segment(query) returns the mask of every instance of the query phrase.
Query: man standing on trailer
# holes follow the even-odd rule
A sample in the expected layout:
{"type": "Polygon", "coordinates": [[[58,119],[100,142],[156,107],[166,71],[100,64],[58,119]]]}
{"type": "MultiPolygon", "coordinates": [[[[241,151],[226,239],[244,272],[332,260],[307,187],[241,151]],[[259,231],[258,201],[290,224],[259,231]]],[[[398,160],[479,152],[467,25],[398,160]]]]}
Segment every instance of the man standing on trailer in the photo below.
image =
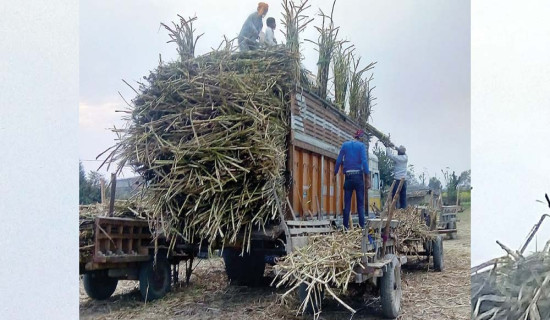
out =
{"type": "Polygon", "coordinates": [[[406,154],[406,148],[402,145],[397,148],[397,155],[394,155],[390,147],[386,147],[386,153],[387,157],[393,161],[393,176],[396,181],[395,182],[394,187],[392,191],[392,199],[395,195],[399,185],[401,178],[405,179],[401,190],[399,194],[399,201],[397,204],[397,208],[405,208],[407,200],[406,197],[406,189],[407,181],[406,183],[407,173],[407,166],[408,158],[406,154]]]}
{"type": "Polygon", "coordinates": [[[365,174],[366,176],[366,188],[369,189],[371,185],[366,150],[365,145],[359,140],[364,134],[364,130],[358,130],[354,136],[355,140],[348,141],[344,142],[339,153],[336,163],[334,175],[338,174],[341,165],[343,162],[343,171],[345,175],[344,190],[344,203],[343,222],[345,229],[349,229],[349,223],[352,195],[354,190],[356,195],[358,215],[361,228],[365,228],[365,208],[364,204],[365,186],[365,174]]]}

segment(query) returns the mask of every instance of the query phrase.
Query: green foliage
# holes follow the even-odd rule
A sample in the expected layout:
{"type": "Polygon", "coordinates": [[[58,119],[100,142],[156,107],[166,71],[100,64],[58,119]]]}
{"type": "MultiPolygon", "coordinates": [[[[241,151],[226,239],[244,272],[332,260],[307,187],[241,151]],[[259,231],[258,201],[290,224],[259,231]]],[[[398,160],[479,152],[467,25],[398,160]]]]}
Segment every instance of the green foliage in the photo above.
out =
{"type": "Polygon", "coordinates": [[[446,184],[446,191],[447,189],[446,197],[443,201],[448,204],[452,204],[456,203],[457,199],[457,192],[456,188],[459,183],[459,179],[455,172],[450,173],[449,168],[446,168],[446,171],[442,171],[446,184]]]}
{"type": "Polygon", "coordinates": [[[349,80],[349,69],[351,61],[351,51],[349,51],[352,46],[345,48],[343,46],[343,40],[337,46],[333,59],[334,93],[335,91],[335,103],[342,112],[345,108],[346,100],[346,96],[348,88],[349,80]]]}
{"type": "Polygon", "coordinates": [[[431,177],[429,181],[428,186],[431,190],[442,190],[442,184],[440,180],[436,177],[431,177]]]}
{"type": "Polygon", "coordinates": [[[101,190],[100,183],[102,176],[98,172],[90,171],[88,179],[86,176],[83,165],[79,161],[79,204],[83,205],[96,203],[101,201],[101,190]]]}
{"type": "Polygon", "coordinates": [[[387,157],[384,149],[376,142],[374,147],[373,152],[378,158],[378,163],[380,174],[380,178],[383,184],[383,189],[386,189],[390,187],[393,181],[393,161],[387,157]]]}
{"type": "Polygon", "coordinates": [[[467,170],[462,172],[459,177],[459,184],[462,185],[470,186],[471,184],[471,170],[467,170]]]}
{"type": "Polygon", "coordinates": [[[415,173],[415,169],[413,164],[409,164],[408,166],[407,173],[407,185],[410,186],[416,186],[420,185],[420,183],[417,179],[415,173]]]}

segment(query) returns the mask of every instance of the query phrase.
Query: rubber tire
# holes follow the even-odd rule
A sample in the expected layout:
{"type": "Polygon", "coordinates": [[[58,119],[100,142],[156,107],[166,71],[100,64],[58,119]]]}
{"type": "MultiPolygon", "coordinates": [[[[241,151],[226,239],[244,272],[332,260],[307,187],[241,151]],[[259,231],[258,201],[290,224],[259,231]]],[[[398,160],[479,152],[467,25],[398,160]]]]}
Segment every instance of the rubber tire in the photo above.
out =
{"type": "Polygon", "coordinates": [[[255,253],[251,254],[244,253],[244,255],[240,256],[242,250],[233,248],[224,248],[222,255],[225,265],[226,273],[231,284],[247,286],[258,286],[261,282],[265,269],[264,255],[255,253]]]}
{"type": "Polygon", "coordinates": [[[156,266],[153,260],[146,262],[141,265],[139,276],[139,281],[140,293],[145,301],[150,301],[164,297],[170,290],[171,282],[171,271],[169,262],[165,259],[157,257],[156,266]]]}
{"type": "MultiPolygon", "coordinates": [[[[448,229],[456,229],[456,222],[449,222],[448,225],[448,229]]],[[[449,237],[452,241],[453,240],[457,238],[457,232],[452,232],[454,233],[449,233],[449,237]]]]}
{"type": "Polygon", "coordinates": [[[434,266],[434,270],[440,272],[444,270],[443,246],[443,242],[441,236],[437,236],[436,239],[432,240],[432,253],[434,266]]]}
{"type": "Polygon", "coordinates": [[[113,294],[117,287],[118,279],[109,277],[106,272],[94,272],[84,274],[83,278],[83,282],[85,291],[90,298],[97,300],[104,300],[109,298],[113,294]]]}
{"type": "Polygon", "coordinates": [[[386,259],[391,259],[392,263],[389,263],[386,271],[380,280],[380,297],[382,308],[382,314],[385,319],[394,319],[398,317],[400,311],[400,307],[402,296],[401,273],[401,266],[399,261],[395,255],[391,254],[386,256],[386,259]]]}
{"type": "MultiPolygon", "coordinates": [[[[312,302],[308,303],[304,311],[307,314],[313,314],[321,310],[322,308],[322,302],[324,298],[324,290],[321,291],[320,301],[319,301],[317,305],[315,302],[311,303],[312,302]]],[[[307,284],[303,283],[302,282],[298,288],[298,294],[300,305],[302,304],[307,297],[307,284]]]]}

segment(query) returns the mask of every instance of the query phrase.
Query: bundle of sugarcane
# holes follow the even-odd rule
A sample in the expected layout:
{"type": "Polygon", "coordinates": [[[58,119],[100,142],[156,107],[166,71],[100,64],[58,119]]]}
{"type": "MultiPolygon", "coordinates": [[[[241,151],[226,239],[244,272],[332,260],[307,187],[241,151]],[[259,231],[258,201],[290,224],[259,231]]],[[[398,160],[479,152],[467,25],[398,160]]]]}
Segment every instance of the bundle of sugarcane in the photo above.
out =
{"type": "Polygon", "coordinates": [[[482,320],[487,319],[524,319],[528,320],[543,319],[550,319],[550,254],[547,250],[543,252],[538,252],[526,257],[521,257],[517,260],[511,255],[498,259],[491,270],[472,275],[471,299],[472,311],[472,319],[482,320]]]}
{"type": "MultiPolygon", "coordinates": [[[[351,279],[355,276],[354,267],[361,265],[362,257],[372,257],[374,253],[361,254],[361,244],[362,230],[358,228],[344,232],[340,231],[325,235],[310,236],[307,246],[296,249],[277,263],[276,276],[272,283],[278,282],[275,286],[279,287],[283,285],[292,287],[282,295],[281,302],[292,292],[299,288],[301,284],[305,284],[307,294],[306,298],[297,310],[303,313],[309,306],[320,306],[321,292],[326,292],[352,312],[356,311],[346,304],[338,297],[337,293],[345,293],[351,279]]],[[[316,312],[316,317],[320,313],[316,312]]]]}
{"type": "MultiPolygon", "coordinates": [[[[360,57],[356,58],[352,53],[351,60],[351,64],[349,80],[349,116],[356,120],[360,120],[359,116],[362,111],[365,114],[371,111],[365,109],[372,100],[368,101],[365,99],[368,99],[367,94],[371,95],[371,91],[368,89],[368,86],[363,79],[363,74],[373,68],[376,62],[370,63],[365,67],[359,70],[360,57]]],[[[362,125],[366,125],[365,121],[362,125]]]]}
{"type": "Polygon", "coordinates": [[[216,51],[196,58],[162,64],[146,78],[147,83],[141,84],[130,111],[129,126],[124,130],[118,130],[121,138],[107,160],[119,162],[119,168],[129,163],[146,181],[144,201],[150,210],[148,217],[156,229],[173,239],[179,236],[188,241],[200,241],[233,243],[244,238],[244,249],[248,250],[251,230],[261,228],[278,216],[277,200],[285,198],[284,175],[286,163],[286,142],[289,131],[288,115],[291,88],[295,83],[293,72],[298,56],[284,48],[235,53],[226,50],[216,51]]]}
{"type": "MultiPolygon", "coordinates": [[[[516,251],[512,250],[503,244],[497,241],[501,248],[506,251],[507,255],[481,264],[471,269],[471,295],[472,319],[480,320],[489,319],[504,319],[508,320],[517,319],[531,320],[550,319],[550,240],[541,252],[536,252],[528,256],[523,255],[530,242],[536,234],[545,218],[550,217],[550,215],[546,214],[541,216],[539,222],[534,225],[521,249],[516,251]]],[[[550,199],[546,197],[550,207],[550,199]]]]}
{"type": "MultiPolygon", "coordinates": [[[[79,255],[80,261],[86,261],[92,254],[94,239],[94,222],[96,217],[108,216],[109,209],[108,205],[98,203],[93,205],[81,205],[79,208],[79,255]]],[[[144,209],[139,203],[134,200],[126,200],[122,201],[115,201],[114,209],[112,217],[123,217],[145,219],[144,209]]]]}
{"type": "Polygon", "coordinates": [[[345,48],[343,46],[346,41],[340,41],[337,45],[335,52],[334,51],[333,64],[334,88],[335,97],[334,101],[336,106],[341,110],[344,111],[346,103],[346,97],[348,88],[349,80],[349,70],[351,62],[351,55],[354,49],[352,45],[345,48]]]}
{"type": "Polygon", "coordinates": [[[336,0],[334,0],[330,16],[326,15],[321,9],[319,15],[322,19],[322,23],[321,27],[315,27],[319,34],[317,42],[309,41],[315,43],[317,46],[316,51],[317,49],[319,55],[317,64],[318,68],[317,77],[317,81],[318,89],[317,94],[323,99],[327,98],[327,93],[330,65],[334,51],[337,49],[338,42],[337,37],[339,30],[334,24],[333,16],[336,0]],[[326,18],[329,22],[325,25],[326,18]]]}
{"type": "MultiPolygon", "coordinates": [[[[410,246],[408,245],[411,241],[423,243],[434,239],[438,235],[437,230],[433,231],[428,227],[424,218],[416,207],[410,206],[404,209],[397,209],[393,211],[393,219],[399,221],[399,225],[394,232],[396,236],[397,242],[396,244],[398,252],[405,253],[415,252],[417,246],[410,246]]],[[[436,216],[436,212],[434,211],[429,214],[433,217],[436,216]]]]}

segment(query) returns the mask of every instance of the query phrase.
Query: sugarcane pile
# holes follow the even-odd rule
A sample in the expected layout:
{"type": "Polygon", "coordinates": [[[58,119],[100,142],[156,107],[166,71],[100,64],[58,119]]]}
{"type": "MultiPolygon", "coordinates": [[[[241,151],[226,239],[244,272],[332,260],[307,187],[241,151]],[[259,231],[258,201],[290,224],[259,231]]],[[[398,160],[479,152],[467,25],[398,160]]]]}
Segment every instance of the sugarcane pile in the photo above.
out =
{"type": "MultiPolygon", "coordinates": [[[[417,249],[415,245],[411,245],[411,243],[424,243],[435,239],[438,235],[437,230],[432,230],[428,227],[425,219],[417,208],[412,206],[409,206],[404,209],[398,209],[394,210],[392,219],[400,221],[398,227],[394,230],[394,234],[396,237],[396,247],[398,252],[403,253],[416,253],[417,249]]],[[[436,223],[437,213],[436,211],[431,210],[429,216],[433,218],[431,224],[436,223]]]]}
{"type": "MultiPolygon", "coordinates": [[[[94,223],[96,217],[101,217],[108,216],[108,211],[109,209],[107,205],[98,203],[93,205],[81,205],[79,208],[79,262],[85,262],[92,256],[94,241],[94,223]]],[[[133,200],[126,200],[124,201],[115,201],[115,204],[113,214],[114,217],[122,217],[138,219],[145,219],[144,208],[138,203],[133,200]]]]}
{"type": "Polygon", "coordinates": [[[472,319],[550,319],[550,255],[548,251],[535,253],[527,257],[516,260],[510,256],[502,258],[497,262],[492,270],[477,274],[472,276],[472,319]]]}
{"type": "Polygon", "coordinates": [[[279,48],[236,53],[226,50],[214,51],[200,57],[160,64],[141,84],[133,103],[127,129],[119,131],[120,139],[108,159],[119,163],[120,168],[128,163],[146,180],[144,201],[151,210],[148,217],[155,227],[175,239],[178,235],[189,241],[206,240],[211,244],[216,240],[226,243],[233,243],[243,234],[248,249],[251,230],[262,228],[279,215],[278,199],[285,198],[286,141],[289,130],[288,115],[291,89],[295,82],[292,75],[298,58],[285,48],[279,48]]]}
{"type": "MultiPolygon", "coordinates": [[[[320,235],[310,236],[308,244],[303,247],[296,249],[278,261],[276,269],[276,276],[273,281],[277,288],[284,285],[291,288],[281,296],[282,301],[292,292],[298,289],[301,284],[306,284],[307,297],[298,309],[299,314],[305,312],[309,306],[320,306],[321,292],[326,292],[353,313],[356,313],[353,309],[338,298],[338,294],[346,292],[350,281],[355,275],[354,268],[361,265],[362,256],[369,257],[374,256],[374,252],[361,254],[361,245],[362,231],[359,227],[345,232],[337,231],[327,235],[320,235]]],[[[320,310],[316,310],[317,317],[320,310]]]]}
{"type": "Polygon", "coordinates": [[[522,319],[529,320],[550,319],[550,240],[542,251],[526,256],[521,254],[538,229],[546,214],[533,229],[526,243],[521,251],[514,251],[497,241],[500,246],[507,252],[506,256],[491,260],[472,269],[471,286],[471,293],[472,319],[480,320],[491,319],[504,319],[509,320],[522,319]]]}

